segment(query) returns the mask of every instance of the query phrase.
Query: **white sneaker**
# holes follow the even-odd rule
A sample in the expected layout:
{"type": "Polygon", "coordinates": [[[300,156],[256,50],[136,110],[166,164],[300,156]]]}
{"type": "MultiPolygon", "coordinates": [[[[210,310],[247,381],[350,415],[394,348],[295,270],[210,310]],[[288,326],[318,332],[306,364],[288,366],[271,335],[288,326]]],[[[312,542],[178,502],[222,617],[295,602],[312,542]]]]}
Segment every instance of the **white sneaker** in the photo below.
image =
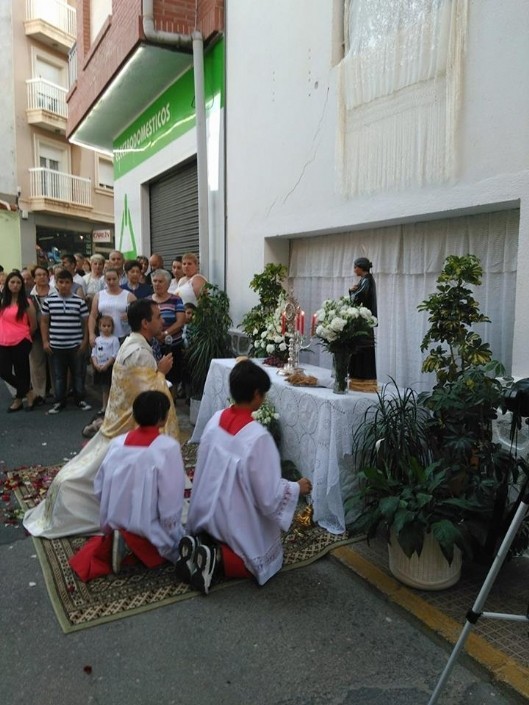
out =
{"type": "Polygon", "coordinates": [[[205,595],[209,594],[209,591],[214,579],[218,573],[219,565],[216,548],[204,545],[200,545],[196,550],[196,569],[191,577],[190,583],[193,588],[205,595]]]}
{"type": "Polygon", "coordinates": [[[80,410],[85,411],[90,410],[92,407],[84,401],[81,401],[77,403],[77,406],[80,410]]]}
{"type": "Polygon", "coordinates": [[[196,569],[196,564],[195,564],[197,549],[201,544],[199,538],[189,535],[185,535],[181,540],[179,544],[179,558],[175,564],[175,571],[179,581],[190,583],[192,576],[196,569]]]}
{"type": "Polygon", "coordinates": [[[61,412],[64,408],[64,405],[61,403],[55,403],[52,408],[48,411],[48,414],[57,414],[61,412]]]}

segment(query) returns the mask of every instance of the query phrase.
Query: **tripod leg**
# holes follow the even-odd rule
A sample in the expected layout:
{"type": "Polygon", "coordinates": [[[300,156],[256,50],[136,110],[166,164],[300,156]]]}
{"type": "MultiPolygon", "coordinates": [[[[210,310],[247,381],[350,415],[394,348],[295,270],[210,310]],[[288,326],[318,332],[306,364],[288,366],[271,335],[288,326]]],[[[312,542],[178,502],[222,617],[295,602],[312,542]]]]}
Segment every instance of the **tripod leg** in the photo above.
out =
{"type": "Polygon", "coordinates": [[[510,547],[522,523],[529,508],[529,497],[525,496],[521,502],[488,573],[472,608],[467,614],[467,620],[445,668],[427,705],[436,705],[439,695],[449,676],[472,627],[478,620],[487,597],[508,553],[510,547]]]}

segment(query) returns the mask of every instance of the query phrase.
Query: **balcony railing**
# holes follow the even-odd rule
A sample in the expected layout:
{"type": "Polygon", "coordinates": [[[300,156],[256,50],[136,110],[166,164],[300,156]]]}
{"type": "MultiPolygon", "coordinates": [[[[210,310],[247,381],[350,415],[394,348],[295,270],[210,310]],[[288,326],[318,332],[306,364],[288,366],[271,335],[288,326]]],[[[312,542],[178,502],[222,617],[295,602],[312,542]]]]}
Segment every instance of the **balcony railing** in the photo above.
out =
{"type": "Polygon", "coordinates": [[[26,80],[27,88],[28,111],[38,109],[47,111],[63,118],[67,118],[67,107],[66,98],[67,90],[45,79],[39,78],[26,80]]]}
{"type": "Polygon", "coordinates": [[[76,82],[78,74],[77,59],[77,43],[75,43],[69,51],[68,60],[69,86],[72,88],[76,82]]]}
{"type": "Polygon", "coordinates": [[[26,21],[41,20],[59,29],[63,32],[73,37],[77,36],[76,23],[76,9],[61,0],[26,0],[26,21]]]}
{"type": "Polygon", "coordinates": [[[75,176],[47,168],[29,168],[30,176],[30,197],[50,199],[80,206],[88,207],[92,207],[92,187],[91,180],[86,178],[75,176]]]}

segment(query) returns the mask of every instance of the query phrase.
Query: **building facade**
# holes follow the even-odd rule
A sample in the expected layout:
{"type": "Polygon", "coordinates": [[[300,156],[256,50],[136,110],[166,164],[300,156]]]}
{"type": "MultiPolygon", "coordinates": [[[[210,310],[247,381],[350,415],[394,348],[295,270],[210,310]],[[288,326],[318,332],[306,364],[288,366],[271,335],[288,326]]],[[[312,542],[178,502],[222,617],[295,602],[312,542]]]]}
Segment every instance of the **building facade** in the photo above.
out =
{"type": "MultiPolygon", "coordinates": [[[[289,281],[309,319],[325,299],[346,293],[353,282],[353,259],[369,256],[378,288],[377,362],[379,382],[394,377],[400,385],[427,387],[431,382],[422,374],[420,344],[428,323],[416,306],[432,292],[447,254],[477,254],[485,270],[478,300],[491,322],[478,331],[491,343],[494,354],[516,376],[528,375],[529,318],[527,280],[522,276],[529,258],[529,221],[526,207],[529,191],[528,59],[529,8],[525,0],[421,0],[411,3],[400,0],[266,0],[230,0],[226,3],[202,0],[84,0],[78,4],[77,85],[69,97],[68,135],[74,142],[102,150],[115,157],[116,244],[128,254],[161,251],[167,259],[190,249],[200,249],[202,271],[229,292],[235,324],[256,301],[248,283],[267,261],[281,261],[289,266],[289,281]]],[[[330,362],[316,345],[311,361],[330,362]]]]}
{"type": "Polygon", "coordinates": [[[93,240],[110,238],[113,231],[113,166],[111,157],[69,144],[66,138],[66,125],[68,117],[67,97],[72,81],[68,59],[76,38],[76,5],[56,0],[30,0],[23,2],[3,2],[0,9],[6,74],[1,101],[7,136],[9,159],[0,166],[0,197],[11,207],[2,211],[3,226],[0,238],[0,261],[5,268],[25,266],[37,261],[37,246],[52,258],[67,250],[91,254],[94,246],[93,240]]]}
{"type": "MultiPolygon", "coordinates": [[[[525,1],[425,0],[416,3],[369,0],[238,2],[232,1],[227,11],[227,138],[227,283],[236,322],[255,301],[247,283],[264,262],[279,259],[289,265],[290,280],[304,310],[313,314],[325,299],[344,294],[355,280],[352,270],[354,257],[369,256],[378,290],[377,369],[380,383],[392,376],[401,385],[428,386],[430,382],[421,371],[420,343],[428,325],[425,314],[417,313],[417,304],[432,292],[446,255],[471,252],[479,256],[486,273],[476,296],[491,322],[480,329],[495,355],[516,377],[529,375],[529,337],[528,282],[525,272],[529,255],[529,122],[529,77],[525,69],[529,58],[529,6],[525,1]],[[240,251],[245,250],[245,262],[256,263],[253,270],[241,265],[240,251]]],[[[329,363],[317,345],[311,360],[329,363]]]]}
{"type": "Polygon", "coordinates": [[[224,9],[222,0],[183,1],[171,0],[116,0],[112,2],[84,0],[78,3],[79,25],[77,44],[77,81],[69,97],[68,135],[74,143],[104,150],[115,159],[114,180],[116,229],[115,246],[127,256],[160,252],[168,266],[173,257],[189,251],[200,252],[202,271],[222,284],[224,276],[224,9]]]}

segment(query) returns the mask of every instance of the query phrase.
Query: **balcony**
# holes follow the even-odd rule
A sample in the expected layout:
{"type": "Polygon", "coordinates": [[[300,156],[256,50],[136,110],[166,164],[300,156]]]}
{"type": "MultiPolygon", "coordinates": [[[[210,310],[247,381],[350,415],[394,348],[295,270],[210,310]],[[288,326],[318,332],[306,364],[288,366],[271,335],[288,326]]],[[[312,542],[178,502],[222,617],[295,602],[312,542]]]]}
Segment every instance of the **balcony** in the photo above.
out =
{"type": "Polygon", "coordinates": [[[47,168],[30,168],[30,202],[32,211],[77,215],[81,217],[89,212],[92,208],[92,184],[90,179],[84,178],[47,168]]]}
{"type": "Polygon", "coordinates": [[[68,60],[68,65],[69,85],[71,89],[77,81],[78,74],[77,57],[77,43],[75,43],[71,49],[69,53],[68,60]]]}
{"type": "Polygon", "coordinates": [[[26,0],[26,19],[24,23],[26,35],[30,36],[66,54],[70,51],[76,40],[76,9],[61,0],[26,0]]]}
{"type": "Polygon", "coordinates": [[[28,123],[59,134],[64,135],[66,131],[67,107],[66,99],[67,89],[41,78],[31,79],[26,81],[27,89],[27,117],[28,123]]]}

